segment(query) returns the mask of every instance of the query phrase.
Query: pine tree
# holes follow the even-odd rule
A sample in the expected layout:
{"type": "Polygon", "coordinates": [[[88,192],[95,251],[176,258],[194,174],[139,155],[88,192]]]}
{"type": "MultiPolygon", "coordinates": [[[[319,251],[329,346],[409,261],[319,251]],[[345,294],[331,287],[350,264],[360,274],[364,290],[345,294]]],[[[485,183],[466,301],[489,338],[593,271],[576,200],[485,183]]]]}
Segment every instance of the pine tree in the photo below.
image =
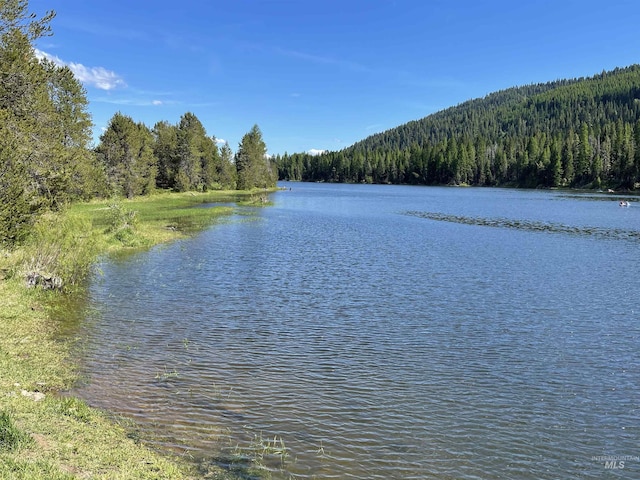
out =
{"type": "Polygon", "coordinates": [[[100,143],[95,150],[104,164],[111,187],[114,193],[130,198],[136,195],[150,193],[155,187],[157,171],[157,162],[153,152],[153,137],[151,132],[144,124],[134,122],[132,118],[118,112],[112,118],[107,129],[100,138],[100,143]]]}
{"type": "Polygon", "coordinates": [[[178,151],[178,130],[176,126],[170,124],[166,121],[161,121],[156,123],[152,131],[154,137],[153,152],[156,158],[158,171],[156,183],[159,188],[168,189],[173,189],[176,185],[176,178],[179,162],[178,151]]]}
{"type": "Polygon", "coordinates": [[[0,3],[0,145],[2,149],[0,156],[0,201],[2,212],[0,216],[0,237],[4,243],[13,243],[23,238],[27,227],[34,217],[46,209],[59,208],[70,201],[103,192],[104,185],[102,171],[88,147],[90,139],[91,119],[87,111],[86,93],[70,69],[37,59],[33,45],[34,41],[51,34],[50,22],[56,14],[50,12],[40,19],[28,12],[28,2],[24,0],[7,0],[0,3]]]}
{"type": "Polygon", "coordinates": [[[558,141],[554,140],[551,145],[550,152],[550,180],[551,186],[556,187],[561,186],[563,173],[562,166],[562,160],[560,148],[558,141]]]}
{"type": "Polygon", "coordinates": [[[254,125],[250,131],[244,135],[239,145],[239,148],[235,158],[237,173],[237,188],[242,190],[254,188],[258,187],[263,188],[275,187],[277,179],[277,173],[268,156],[265,142],[263,141],[262,134],[258,126],[254,125]]]}
{"type": "Polygon", "coordinates": [[[583,122],[580,128],[578,150],[578,154],[576,160],[576,166],[575,171],[576,181],[581,185],[586,184],[590,180],[592,157],[592,149],[589,140],[589,128],[587,124],[583,122]]]}
{"type": "Polygon", "coordinates": [[[219,181],[222,186],[231,189],[236,189],[236,169],[233,160],[233,152],[226,141],[220,149],[220,158],[219,181]]]}

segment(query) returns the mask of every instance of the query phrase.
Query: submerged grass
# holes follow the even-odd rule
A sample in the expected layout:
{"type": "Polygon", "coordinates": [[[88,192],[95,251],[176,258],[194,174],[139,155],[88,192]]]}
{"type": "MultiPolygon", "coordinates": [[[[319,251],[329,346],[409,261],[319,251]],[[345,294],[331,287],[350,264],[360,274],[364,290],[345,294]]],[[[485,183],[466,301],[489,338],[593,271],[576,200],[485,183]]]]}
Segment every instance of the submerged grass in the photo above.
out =
{"type": "MultiPolygon", "coordinates": [[[[85,278],[99,255],[138,247],[147,247],[186,236],[233,212],[233,203],[252,198],[251,193],[244,195],[233,192],[162,194],[131,200],[93,202],[75,205],[63,213],[43,218],[35,227],[30,241],[17,251],[0,251],[0,393],[0,479],[169,479],[202,478],[189,463],[164,456],[139,443],[131,431],[102,412],[91,408],[80,399],[65,397],[59,393],[69,389],[77,378],[69,344],[59,340],[62,325],[53,318],[59,318],[60,294],[53,290],[81,290],[85,278]],[[192,208],[205,204],[208,208],[192,208]]],[[[215,468],[207,472],[207,478],[235,478],[215,468]]]]}

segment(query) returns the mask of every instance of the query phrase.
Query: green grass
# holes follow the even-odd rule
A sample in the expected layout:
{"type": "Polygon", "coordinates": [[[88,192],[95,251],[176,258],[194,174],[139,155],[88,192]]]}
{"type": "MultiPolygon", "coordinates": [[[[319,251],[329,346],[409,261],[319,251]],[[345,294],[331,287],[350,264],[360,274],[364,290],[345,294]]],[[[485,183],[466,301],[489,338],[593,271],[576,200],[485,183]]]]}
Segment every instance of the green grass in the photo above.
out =
{"type": "Polygon", "coordinates": [[[214,204],[243,203],[250,203],[256,194],[249,192],[240,193],[232,191],[215,191],[204,193],[161,193],[133,199],[121,199],[78,204],[72,207],[70,214],[77,218],[90,221],[92,230],[106,234],[103,240],[107,242],[102,248],[107,250],[130,246],[136,247],[153,245],[189,235],[196,232],[233,212],[233,206],[218,206],[214,204]],[[132,230],[135,240],[127,242],[117,238],[118,226],[113,222],[122,224],[122,218],[118,219],[113,210],[119,210],[124,217],[127,212],[135,212],[132,230]]]}
{"type": "Polygon", "coordinates": [[[28,434],[18,429],[15,425],[9,413],[7,412],[0,412],[0,451],[13,451],[18,449],[29,444],[34,440],[28,434]]]}
{"type": "Polygon", "coordinates": [[[105,413],[91,408],[81,400],[60,395],[72,386],[77,377],[70,344],[60,341],[61,315],[82,316],[64,304],[73,304],[72,297],[81,296],[84,281],[99,255],[146,247],[184,237],[218,221],[233,212],[232,206],[197,208],[193,206],[219,202],[250,202],[255,193],[211,192],[212,193],[162,194],[130,200],[106,201],[77,204],[61,214],[43,217],[34,228],[29,242],[16,251],[0,251],[0,394],[0,479],[54,480],[59,479],[134,479],[237,478],[213,466],[204,474],[188,462],[161,455],[140,443],[125,422],[119,423],[105,413]],[[61,286],[51,290],[27,287],[26,277],[36,271],[42,278],[60,278],[61,286]]]}

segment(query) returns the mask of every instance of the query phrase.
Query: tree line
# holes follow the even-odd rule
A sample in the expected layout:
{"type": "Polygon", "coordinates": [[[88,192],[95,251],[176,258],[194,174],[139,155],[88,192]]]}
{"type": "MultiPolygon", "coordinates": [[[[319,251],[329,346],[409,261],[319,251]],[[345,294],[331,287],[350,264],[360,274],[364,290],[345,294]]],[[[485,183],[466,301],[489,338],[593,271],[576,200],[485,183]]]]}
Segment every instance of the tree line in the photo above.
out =
{"type": "Polygon", "coordinates": [[[52,10],[40,18],[28,12],[28,0],[7,0],[0,3],[0,246],[12,246],[24,240],[35,220],[44,212],[58,210],[72,202],[116,195],[127,197],[148,194],[157,189],[184,191],[222,188],[250,189],[256,187],[275,187],[277,171],[267,154],[267,149],[257,124],[244,136],[235,155],[226,143],[219,148],[215,138],[207,134],[203,125],[193,113],[185,113],[175,126],[161,120],[151,128],[121,113],[114,115],[96,147],[92,145],[92,121],[85,89],[69,68],[35,56],[34,41],[52,34],[50,23],[56,14],[52,10]]]}
{"type": "Polygon", "coordinates": [[[148,194],[158,189],[170,189],[174,191],[205,191],[209,189],[245,189],[274,187],[277,180],[275,166],[271,164],[260,128],[256,125],[243,137],[235,156],[227,142],[219,148],[215,137],[207,135],[205,128],[195,114],[188,112],[183,115],[177,124],[173,125],[166,121],[157,122],[152,129],[119,112],[112,117],[106,131],[100,136],[100,142],[94,151],[97,163],[105,170],[107,193],[130,197],[148,194]]]}
{"type": "Polygon", "coordinates": [[[280,178],[289,180],[437,185],[450,184],[527,187],[560,187],[638,189],[640,178],[640,65],[601,73],[593,77],[559,81],[512,88],[473,100],[367,138],[345,149],[316,156],[302,153],[276,157],[280,178]]]}

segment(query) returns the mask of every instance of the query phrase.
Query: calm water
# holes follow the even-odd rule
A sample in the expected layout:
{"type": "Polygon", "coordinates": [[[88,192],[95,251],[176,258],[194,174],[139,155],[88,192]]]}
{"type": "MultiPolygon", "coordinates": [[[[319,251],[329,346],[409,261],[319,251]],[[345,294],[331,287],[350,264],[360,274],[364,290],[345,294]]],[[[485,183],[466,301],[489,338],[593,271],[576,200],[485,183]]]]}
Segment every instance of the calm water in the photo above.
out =
{"type": "Polygon", "coordinates": [[[640,478],[640,306],[637,301],[640,290],[640,205],[620,209],[615,198],[533,191],[353,185],[286,184],[293,189],[273,194],[274,206],[246,211],[188,240],[104,263],[90,290],[92,310],[77,333],[84,339],[83,359],[87,380],[76,393],[93,405],[106,408],[138,421],[143,436],[162,448],[189,453],[197,462],[224,462],[240,453],[252,456],[268,440],[284,441],[289,456],[267,455],[264,460],[276,478],[369,479],[521,479],[640,478]],[[622,469],[612,469],[601,456],[628,456],[622,469]]]}

